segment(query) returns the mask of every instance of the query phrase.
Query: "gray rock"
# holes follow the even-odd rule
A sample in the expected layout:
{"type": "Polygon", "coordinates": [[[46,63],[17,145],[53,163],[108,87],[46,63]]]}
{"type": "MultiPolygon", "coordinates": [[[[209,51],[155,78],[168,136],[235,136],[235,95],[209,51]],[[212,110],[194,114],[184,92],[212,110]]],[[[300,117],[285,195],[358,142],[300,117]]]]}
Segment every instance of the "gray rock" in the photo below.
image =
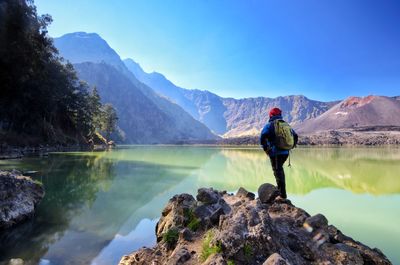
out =
{"type": "Polygon", "coordinates": [[[258,194],[259,198],[262,203],[271,203],[279,194],[279,192],[277,188],[273,185],[268,183],[265,183],[261,185],[258,190],[258,194]]]}
{"type": "Polygon", "coordinates": [[[221,195],[216,191],[211,188],[202,188],[198,190],[198,193],[196,197],[198,201],[199,201],[205,204],[214,204],[218,202],[221,197],[221,195]]]}
{"type": "Polygon", "coordinates": [[[195,216],[202,220],[209,218],[213,212],[213,209],[207,205],[200,205],[194,209],[194,212],[195,216]]]}
{"type": "Polygon", "coordinates": [[[225,214],[223,209],[224,208],[220,207],[218,208],[211,214],[210,219],[211,223],[214,224],[218,224],[219,222],[220,216],[224,214],[225,214]]]}
{"type": "Polygon", "coordinates": [[[186,241],[192,241],[193,234],[191,230],[187,228],[185,228],[179,231],[179,240],[186,241]]]}
{"type": "Polygon", "coordinates": [[[305,223],[310,226],[314,229],[324,228],[328,226],[328,221],[324,215],[320,214],[316,214],[316,215],[309,217],[305,220],[305,223]]]}
{"type": "Polygon", "coordinates": [[[248,191],[242,187],[241,186],[236,194],[236,196],[247,198],[251,199],[249,200],[254,200],[255,198],[255,194],[251,192],[248,191]]]}
{"type": "Polygon", "coordinates": [[[25,176],[22,176],[20,172],[15,170],[13,171],[0,171],[0,230],[8,228],[33,216],[35,210],[37,205],[44,196],[44,189],[42,185],[25,176]]]}
{"type": "Polygon", "coordinates": [[[191,254],[189,252],[187,248],[183,247],[178,249],[173,250],[175,251],[171,254],[171,258],[167,264],[170,265],[179,265],[183,264],[191,258],[191,254]]]}
{"type": "Polygon", "coordinates": [[[182,227],[189,221],[189,217],[186,213],[193,209],[196,203],[196,202],[192,195],[186,194],[176,195],[170,199],[167,205],[162,212],[162,216],[156,226],[156,230],[157,242],[161,241],[163,234],[173,227],[182,227]]]}
{"type": "Polygon", "coordinates": [[[264,265],[288,265],[288,263],[277,253],[273,253],[275,254],[270,255],[267,260],[262,264],[264,265]]]}

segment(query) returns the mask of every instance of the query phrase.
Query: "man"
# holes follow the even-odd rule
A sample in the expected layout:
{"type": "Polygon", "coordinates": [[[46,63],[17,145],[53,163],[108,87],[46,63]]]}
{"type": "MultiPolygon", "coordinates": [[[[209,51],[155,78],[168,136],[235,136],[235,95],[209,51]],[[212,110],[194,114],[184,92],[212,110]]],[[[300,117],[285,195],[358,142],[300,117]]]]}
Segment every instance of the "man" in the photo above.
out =
{"type": "Polygon", "coordinates": [[[269,121],[262,130],[260,138],[260,143],[266,153],[269,157],[278,188],[280,192],[280,198],[286,199],[287,197],[285,183],[285,175],[283,165],[287,159],[289,155],[289,150],[295,147],[298,140],[298,136],[294,130],[282,119],[282,111],[278,108],[272,108],[269,113],[269,121]]]}

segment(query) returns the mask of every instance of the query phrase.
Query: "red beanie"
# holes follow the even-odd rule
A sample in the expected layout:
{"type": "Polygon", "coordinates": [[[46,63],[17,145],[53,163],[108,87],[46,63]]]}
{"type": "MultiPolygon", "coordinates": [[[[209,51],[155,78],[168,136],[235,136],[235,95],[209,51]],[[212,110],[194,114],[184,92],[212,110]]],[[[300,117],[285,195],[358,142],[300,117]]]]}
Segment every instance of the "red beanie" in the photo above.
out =
{"type": "Polygon", "coordinates": [[[276,107],[274,108],[272,108],[269,113],[269,117],[275,116],[277,115],[281,115],[282,112],[281,109],[280,109],[276,107]]]}

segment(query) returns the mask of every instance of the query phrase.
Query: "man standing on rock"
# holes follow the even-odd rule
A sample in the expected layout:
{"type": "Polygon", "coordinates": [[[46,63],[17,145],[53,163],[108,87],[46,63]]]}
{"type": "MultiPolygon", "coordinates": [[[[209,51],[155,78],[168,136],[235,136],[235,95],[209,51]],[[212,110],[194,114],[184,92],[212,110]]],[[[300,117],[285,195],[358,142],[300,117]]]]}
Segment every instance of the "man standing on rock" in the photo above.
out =
{"type": "Polygon", "coordinates": [[[270,120],[265,126],[261,132],[260,143],[263,149],[269,157],[278,188],[280,192],[280,198],[286,199],[287,197],[285,183],[285,175],[283,165],[287,159],[289,155],[289,151],[296,146],[298,140],[298,136],[295,131],[291,128],[289,124],[283,120],[282,115],[282,111],[278,108],[272,108],[269,113],[270,120]]]}

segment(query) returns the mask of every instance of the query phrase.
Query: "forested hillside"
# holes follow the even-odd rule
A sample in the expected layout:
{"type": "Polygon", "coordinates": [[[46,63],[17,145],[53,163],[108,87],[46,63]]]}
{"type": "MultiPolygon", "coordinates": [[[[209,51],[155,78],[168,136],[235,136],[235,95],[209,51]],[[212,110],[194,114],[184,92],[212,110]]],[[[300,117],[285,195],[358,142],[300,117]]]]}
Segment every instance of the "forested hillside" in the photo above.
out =
{"type": "MultiPolygon", "coordinates": [[[[96,91],[78,79],[72,65],[63,61],[53,44],[52,40],[47,33],[47,28],[53,19],[48,15],[39,16],[32,0],[1,0],[0,5],[0,138],[2,143],[22,146],[27,145],[52,144],[78,144],[87,143],[96,130],[104,129],[106,125],[105,114],[112,114],[112,107],[102,105],[96,91]]],[[[107,128],[109,133],[114,128],[107,128]]]]}

